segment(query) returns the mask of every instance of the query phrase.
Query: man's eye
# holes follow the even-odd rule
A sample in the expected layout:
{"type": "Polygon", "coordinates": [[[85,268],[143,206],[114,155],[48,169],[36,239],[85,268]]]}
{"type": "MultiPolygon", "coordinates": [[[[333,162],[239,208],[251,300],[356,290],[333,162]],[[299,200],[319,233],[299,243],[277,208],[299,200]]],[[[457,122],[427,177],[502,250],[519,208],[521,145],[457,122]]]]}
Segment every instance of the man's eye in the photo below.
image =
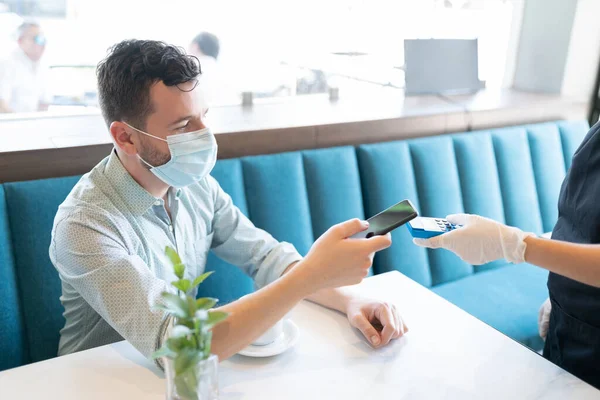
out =
{"type": "Polygon", "coordinates": [[[186,125],[176,128],[175,131],[179,132],[183,132],[187,129],[188,125],[187,123],[186,125]]]}

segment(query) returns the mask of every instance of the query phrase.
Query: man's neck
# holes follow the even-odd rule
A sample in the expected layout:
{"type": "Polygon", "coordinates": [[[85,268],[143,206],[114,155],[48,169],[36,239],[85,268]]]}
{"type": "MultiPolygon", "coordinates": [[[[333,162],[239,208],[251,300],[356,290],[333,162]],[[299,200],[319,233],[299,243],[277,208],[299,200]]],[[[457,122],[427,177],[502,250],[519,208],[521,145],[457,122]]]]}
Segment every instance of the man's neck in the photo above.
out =
{"type": "Polygon", "coordinates": [[[123,166],[135,181],[153,196],[156,198],[166,199],[167,191],[168,193],[169,186],[159,179],[151,172],[140,163],[136,156],[128,156],[128,155],[116,149],[116,154],[123,166]]]}

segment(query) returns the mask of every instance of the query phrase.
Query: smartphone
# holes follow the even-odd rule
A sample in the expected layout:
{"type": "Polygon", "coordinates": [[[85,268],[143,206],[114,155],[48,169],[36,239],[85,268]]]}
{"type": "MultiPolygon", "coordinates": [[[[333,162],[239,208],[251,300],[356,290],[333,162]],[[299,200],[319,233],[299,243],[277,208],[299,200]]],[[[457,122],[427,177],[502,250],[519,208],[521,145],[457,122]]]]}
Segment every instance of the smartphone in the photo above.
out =
{"type": "Polygon", "coordinates": [[[369,223],[369,228],[350,237],[353,238],[369,238],[376,235],[384,235],[412,220],[418,216],[417,211],[409,200],[403,200],[367,220],[369,223]]]}

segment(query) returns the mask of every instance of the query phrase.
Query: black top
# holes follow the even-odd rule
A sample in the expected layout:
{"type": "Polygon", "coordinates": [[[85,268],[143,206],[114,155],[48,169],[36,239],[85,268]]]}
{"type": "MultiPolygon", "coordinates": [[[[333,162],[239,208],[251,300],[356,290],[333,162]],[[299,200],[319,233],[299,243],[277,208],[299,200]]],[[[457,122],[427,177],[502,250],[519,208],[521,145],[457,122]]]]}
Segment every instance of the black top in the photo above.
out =
{"type": "MultiPolygon", "coordinates": [[[[600,123],[593,126],[574,155],[572,165],[566,176],[562,186],[558,204],[559,212],[559,218],[552,235],[552,239],[585,244],[600,244],[600,123]]],[[[600,328],[600,288],[596,288],[550,272],[548,286],[551,296],[560,306],[564,312],[590,325],[600,328]]]]}

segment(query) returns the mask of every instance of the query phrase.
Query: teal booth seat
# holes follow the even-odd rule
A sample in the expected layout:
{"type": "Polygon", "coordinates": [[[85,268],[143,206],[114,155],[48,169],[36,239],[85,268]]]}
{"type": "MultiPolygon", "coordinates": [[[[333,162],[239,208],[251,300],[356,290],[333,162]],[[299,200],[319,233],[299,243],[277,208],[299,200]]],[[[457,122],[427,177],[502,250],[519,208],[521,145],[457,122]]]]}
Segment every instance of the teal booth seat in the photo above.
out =
{"type": "MultiPolygon", "coordinates": [[[[551,230],[557,218],[558,193],[573,154],[590,127],[583,121],[555,122],[401,141],[220,160],[212,173],[240,209],[259,227],[267,230],[278,239],[292,243],[305,255],[314,240],[332,225],[354,217],[366,218],[405,198],[410,198],[424,216],[443,216],[458,212],[477,213],[540,234],[551,230]]],[[[77,181],[78,176],[0,185],[0,289],[4,299],[0,304],[0,370],[56,356],[60,329],[63,325],[60,280],[48,257],[52,221],[58,207],[77,181]]],[[[413,245],[406,227],[393,231],[393,246],[374,257],[373,274],[397,270],[514,339],[535,349],[542,347],[537,332],[537,310],[547,296],[545,271],[529,265],[508,265],[502,260],[478,267],[467,264],[449,252],[426,250],[413,245]]],[[[211,253],[206,267],[217,272],[201,288],[199,295],[217,297],[225,304],[255,290],[253,282],[238,269],[217,258],[211,253]]]]}
{"type": "Polygon", "coordinates": [[[0,303],[0,370],[15,367],[25,363],[29,361],[27,342],[25,335],[21,303],[18,294],[17,282],[12,245],[5,199],[4,188],[0,186],[0,291],[3,299],[0,303]]]}

